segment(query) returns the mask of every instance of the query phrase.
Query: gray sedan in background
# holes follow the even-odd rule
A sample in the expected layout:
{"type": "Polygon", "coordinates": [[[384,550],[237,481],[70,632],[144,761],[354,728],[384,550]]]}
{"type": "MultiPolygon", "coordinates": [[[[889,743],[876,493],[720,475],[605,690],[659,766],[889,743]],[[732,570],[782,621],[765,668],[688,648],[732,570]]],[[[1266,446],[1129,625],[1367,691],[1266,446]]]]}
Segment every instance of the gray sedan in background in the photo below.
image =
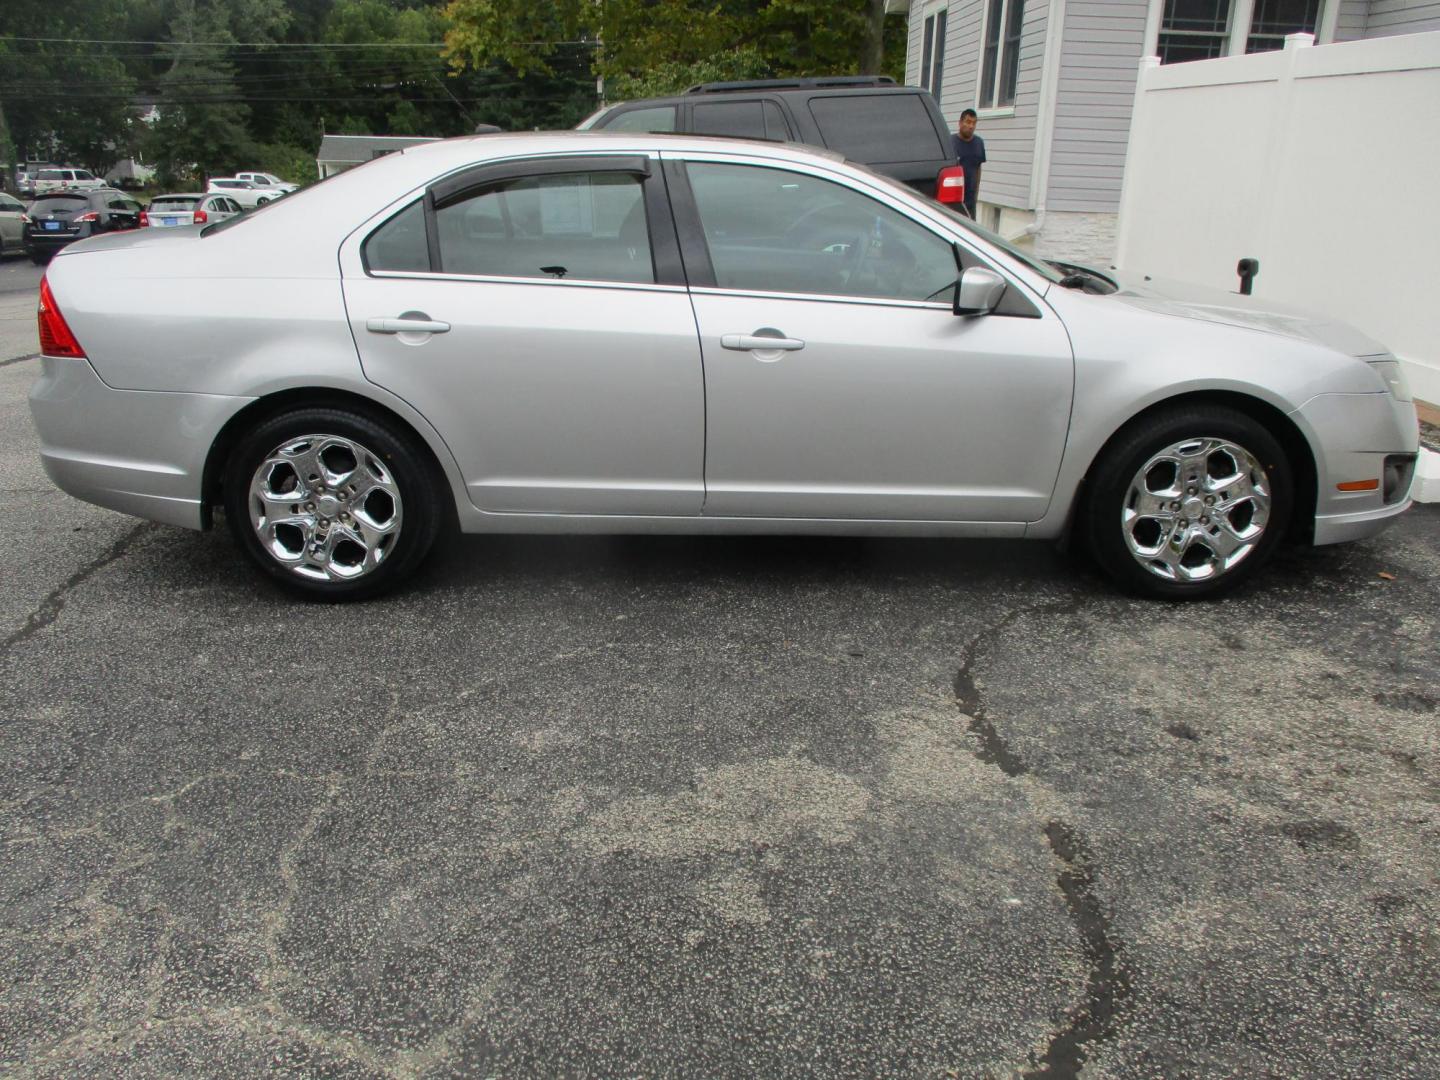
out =
{"type": "Polygon", "coordinates": [[[7,194],[0,192],[0,257],[23,254],[22,236],[25,205],[7,194]]]}
{"type": "Polygon", "coordinates": [[[1123,587],[1162,598],[1213,596],[1254,574],[1286,535],[1319,545],[1370,536],[1406,509],[1418,442],[1416,416],[1397,363],[1381,345],[1344,325],[1268,308],[1251,298],[1121,277],[1035,258],[906,188],[821,150],[683,136],[551,132],[446,140],[387,155],[246,216],[213,226],[112,235],[72,246],[54,261],[42,289],[43,372],[30,397],[47,473],[68,493],[127,513],[199,530],[220,506],[243,551],[279,582],[331,599],[371,596],[413,572],[448,523],[470,532],[774,533],[1076,538],[1123,587]]]}

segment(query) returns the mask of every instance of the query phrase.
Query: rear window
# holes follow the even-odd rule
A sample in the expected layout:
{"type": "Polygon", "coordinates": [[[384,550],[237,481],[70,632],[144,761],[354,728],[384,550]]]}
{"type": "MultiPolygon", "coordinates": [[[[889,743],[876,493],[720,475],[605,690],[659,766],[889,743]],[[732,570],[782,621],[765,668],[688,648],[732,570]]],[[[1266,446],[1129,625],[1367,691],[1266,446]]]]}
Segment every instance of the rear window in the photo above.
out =
{"type": "Polygon", "coordinates": [[[199,199],[191,197],[168,197],[155,199],[150,203],[149,212],[187,212],[193,209],[199,199]]]}
{"type": "Polygon", "coordinates": [[[853,161],[868,164],[905,162],[949,158],[948,149],[942,145],[934,123],[919,94],[896,93],[815,97],[810,100],[810,109],[827,147],[838,151],[853,161]]]}
{"type": "Polygon", "coordinates": [[[69,211],[88,203],[88,196],[81,194],[63,194],[57,193],[42,196],[34,202],[32,209],[43,212],[47,210],[64,210],[69,211]]]}

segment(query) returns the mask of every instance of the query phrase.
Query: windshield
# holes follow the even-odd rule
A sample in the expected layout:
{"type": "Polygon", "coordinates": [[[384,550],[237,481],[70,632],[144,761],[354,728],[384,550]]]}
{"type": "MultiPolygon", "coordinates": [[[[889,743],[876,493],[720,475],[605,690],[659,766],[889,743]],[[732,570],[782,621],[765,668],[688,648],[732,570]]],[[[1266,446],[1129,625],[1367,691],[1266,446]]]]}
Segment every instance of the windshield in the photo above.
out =
{"type": "MultiPolygon", "coordinates": [[[[965,230],[981,238],[1052,283],[1059,283],[1066,276],[1063,271],[1025,251],[974,221],[949,205],[941,203],[899,180],[870,169],[864,170],[888,184],[924,201],[929,208],[938,210],[965,230]]],[[[846,163],[856,165],[855,161],[846,163]]]]}

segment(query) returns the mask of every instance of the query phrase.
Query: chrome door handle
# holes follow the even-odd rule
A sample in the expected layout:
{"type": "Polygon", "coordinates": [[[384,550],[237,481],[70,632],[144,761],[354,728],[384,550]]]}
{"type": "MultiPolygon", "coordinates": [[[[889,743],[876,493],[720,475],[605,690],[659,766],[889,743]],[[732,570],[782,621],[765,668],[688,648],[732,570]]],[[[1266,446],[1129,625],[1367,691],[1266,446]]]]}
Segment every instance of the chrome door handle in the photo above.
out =
{"type": "Polygon", "coordinates": [[[802,350],[806,345],[803,340],[784,337],[749,334],[724,334],[721,338],[722,347],[729,350],[744,351],[767,351],[771,350],[794,351],[802,350]]]}
{"type": "Polygon", "coordinates": [[[451,329],[450,324],[445,322],[401,317],[403,318],[371,318],[366,321],[366,330],[372,333],[383,334],[418,333],[445,333],[451,329]]]}

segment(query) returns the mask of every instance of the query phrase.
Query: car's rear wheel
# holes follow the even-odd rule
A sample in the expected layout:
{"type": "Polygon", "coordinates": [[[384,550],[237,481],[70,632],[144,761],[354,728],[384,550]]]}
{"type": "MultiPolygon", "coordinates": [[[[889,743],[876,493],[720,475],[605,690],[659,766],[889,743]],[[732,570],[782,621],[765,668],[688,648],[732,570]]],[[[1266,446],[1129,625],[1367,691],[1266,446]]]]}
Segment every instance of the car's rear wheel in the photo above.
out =
{"type": "Polygon", "coordinates": [[[257,199],[257,206],[266,204],[270,201],[268,197],[261,197],[257,199]]]}
{"type": "Polygon", "coordinates": [[[36,265],[46,265],[50,260],[51,256],[47,253],[31,253],[31,261],[36,265]]]}
{"type": "Polygon", "coordinates": [[[1294,500],[1293,470],[1279,442],[1259,423],[1239,411],[1213,406],[1179,407],[1150,416],[1122,434],[1097,463],[1082,521],[1093,555],[1108,575],[1133,592],[1158,598],[1185,599],[1219,595],[1243,583],[1269,560],[1288,527],[1294,500]]]}
{"type": "Polygon", "coordinates": [[[339,408],[304,408],[267,419],[240,440],[229,457],[224,477],[225,509],[233,535],[258,566],[283,585],[315,597],[334,600],[362,599],[390,589],[415,571],[431,549],[444,519],[444,490],[427,457],[412,436],[377,418],[339,408]]]}

